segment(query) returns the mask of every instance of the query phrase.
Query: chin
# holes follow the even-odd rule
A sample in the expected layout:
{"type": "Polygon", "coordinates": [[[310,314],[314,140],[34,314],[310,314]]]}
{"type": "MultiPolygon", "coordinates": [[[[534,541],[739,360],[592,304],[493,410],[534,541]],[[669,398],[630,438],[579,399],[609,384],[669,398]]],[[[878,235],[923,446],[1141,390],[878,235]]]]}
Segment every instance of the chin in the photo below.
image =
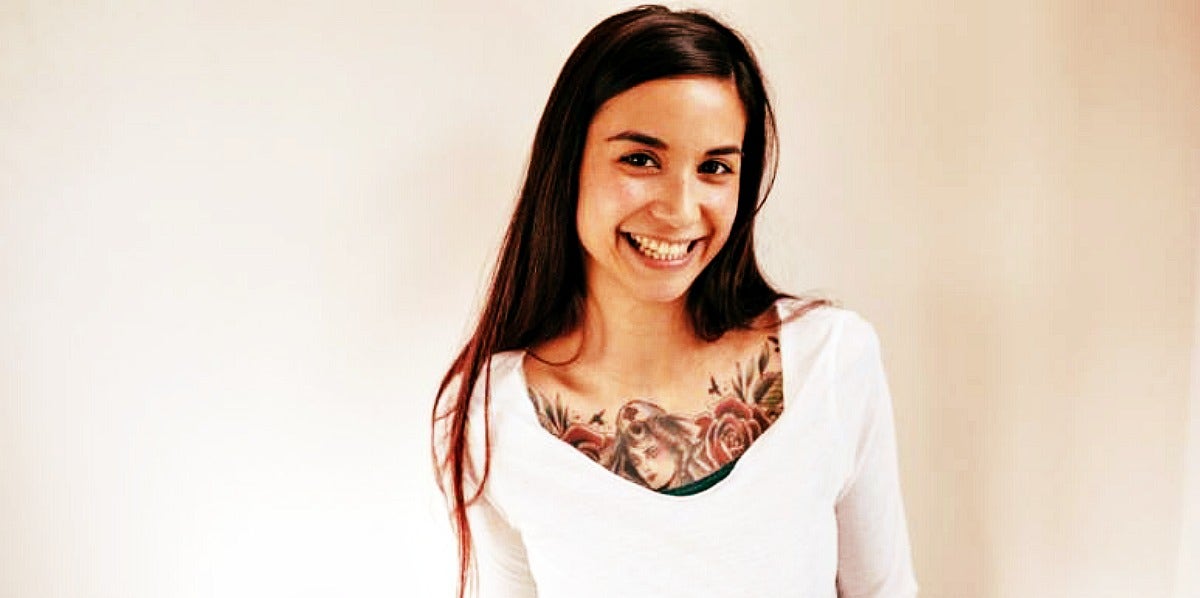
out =
{"type": "Polygon", "coordinates": [[[691,280],[686,286],[669,284],[651,285],[642,284],[630,287],[632,294],[639,300],[648,303],[667,304],[680,303],[684,302],[691,287],[691,280]]]}

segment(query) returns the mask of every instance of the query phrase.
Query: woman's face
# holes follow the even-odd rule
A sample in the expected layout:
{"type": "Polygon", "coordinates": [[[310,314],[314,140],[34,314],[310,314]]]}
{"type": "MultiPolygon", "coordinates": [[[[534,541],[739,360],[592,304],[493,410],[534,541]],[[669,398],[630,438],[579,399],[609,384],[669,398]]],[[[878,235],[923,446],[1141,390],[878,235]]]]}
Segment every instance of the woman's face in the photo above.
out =
{"type": "Polygon", "coordinates": [[[597,112],[589,126],[580,175],[577,220],[578,234],[584,249],[589,296],[598,297],[621,296],[643,302],[673,302],[681,300],[692,283],[727,241],[737,210],[742,143],[746,117],[733,80],[693,76],[655,80],[638,85],[606,101],[597,112]]]}
{"type": "Polygon", "coordinates": [[[680,456],[671,450],[651,434],[640,443],[632,445],[627,449],[628,458],[639,476],[649,488],[658,489],[663,487],[673,480],[678,472],[680,456]]]}

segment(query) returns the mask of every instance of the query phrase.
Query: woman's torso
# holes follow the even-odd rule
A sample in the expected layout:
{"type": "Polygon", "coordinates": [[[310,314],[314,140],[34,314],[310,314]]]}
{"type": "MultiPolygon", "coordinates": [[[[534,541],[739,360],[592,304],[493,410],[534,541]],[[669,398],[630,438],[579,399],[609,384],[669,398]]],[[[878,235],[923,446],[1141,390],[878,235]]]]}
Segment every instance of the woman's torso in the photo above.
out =
{"type": "MultiPolygon", "coordinates": [[[[779,311],[784,318],[767,364],[757,376],[760,385],[768,372],[779,371],[780,405],[774,421],[743,448],[729,477],[691,497],[666,495],[615,473],[587,451],[604,452],[604,439],[591,446],[573,445],[547,430],[530,397],[522,363],[527,363],[524,352],[501,353],[494,362],[492,462],[485,496],[519,535],[540,597],[639,595],[669,596],[832,595],[837,566],[837,523],[834,511],[835,500],[849,474],[850,451],[834,408],[834,350],[846,312],[836,308],[822,308],[788,322],[786,315],[796,305],[783,302],[779,311]]],[[[754,415],[729,421],[753,428],[754,415]]]]}

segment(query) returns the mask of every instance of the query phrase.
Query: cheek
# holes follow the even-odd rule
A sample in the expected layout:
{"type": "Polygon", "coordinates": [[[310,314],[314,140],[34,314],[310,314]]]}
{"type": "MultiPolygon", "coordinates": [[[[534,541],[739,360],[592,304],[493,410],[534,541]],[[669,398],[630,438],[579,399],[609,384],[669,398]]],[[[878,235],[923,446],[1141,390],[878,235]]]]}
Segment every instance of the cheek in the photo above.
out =
{"type": "Polygon", "coordinates": [[[630,177],[615,177],[612,185],[614,197],[614,202],[620,210],[625,211],[645,203],[649,197],[653,197],[653,184],[647,179],[638,179],[630,177]]]}
{"type": "Polygon", "coordinates": [[[648,181],[627,177],[608,175],[592,172],[581,178],[580,184],[579,209],[581,224],[592,226],[601,223],[612,225],[622,220],[647,202],[647,198],[653,196],[652,184],[648,181]]]}
{"type": "Polygon", "coordinates": [[[717,224],[722,233],[728,233],[737,215],[738,203],[738,195],[736,185],[728,189],[722,189],[714,193],[709,200],[709,211],[715,224],[717,224]]]}
{"type": "Polygon", "coordinates": [[[628,177],[611,175],[604,177],[599,177],[592,187],[599,208],[609,215],[619,215],[626,214],[644,203],[648,197],[652,196],[651,183],[646,180],[640,180],[633,177],[628,177]]]}
{"type": "Polygon", "coordinates": [[[652,466],[659,471],[665,471],[673,468],[674,462],[671,451],[667,450],[664,447],[659,453],[652,462],[652,466]]]}
{"type": "Polygon", "coordinates": [[[676,470],[675,461],[668,459],[661,459],[656,461],[654,465],[655,471],[664,478],[669,478],[674,477],[676,470]]]}

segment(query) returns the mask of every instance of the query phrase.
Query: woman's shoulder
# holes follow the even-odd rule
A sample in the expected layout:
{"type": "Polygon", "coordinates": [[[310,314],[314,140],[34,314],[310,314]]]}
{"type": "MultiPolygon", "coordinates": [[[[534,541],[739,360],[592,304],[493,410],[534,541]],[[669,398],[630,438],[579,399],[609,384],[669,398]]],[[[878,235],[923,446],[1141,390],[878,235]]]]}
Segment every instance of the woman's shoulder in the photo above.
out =
{"type": "Polygon", "coordinates": [[[515,388],[519,388],[520,367],[523,351],[506,351],[493,354],[485,363],[474,382],[471,393],[466,397],[466,406],[460,403],[460,392],[463,386],[464,372],[460,371],[451,376],[439,395],[434,413],[434,428],[435,456],[440,462],[444,458],[451,425],[455,412],[465,407],[467,444],[472,459],[478,464],[486,453],[487,435],[483,422],[492,420],[497,412],[496,403],[510,401],[515,388]]]}
{"type": "Polygon", "coordinates": [[[838,301],[822,297],[800,296],[782,298],[776,303],[777,312],[780,319],[780,334],[789,336],[804,335],[814,335],[822,337],[837,349],[839,355],[853,357],[871,349],[878,350],[879,341],[875,328],[868,319],[858,312],[843,305],[838,301]]]}
{"type": "MultiPolygon", "coordinates": [[[[520,368],[525,351],[521,350],[510,350],[492,354],[485,362],[483,367],[475,381],[471,394],[472,402],[483,395],[485,391],[489,394],[494,394],[496,389],[520,374],[520,368]]],[[[461,388],[464,372],[460,371],[453,375],[447,384],[442,394],[448,398],[456,396],[461,388]]]]}
{"type": "Polygon", "coordinates": [[[791,329],[810,327],[818,323],[828,325],[839,320],[852,312],[844,307],[836,300],[824,297],[808,295],[782,297],[775,302],[773,310],[769,310],[768,314],[776,319],[774,323],[780,329],[781,333],[786,333],[791,329]]]}

